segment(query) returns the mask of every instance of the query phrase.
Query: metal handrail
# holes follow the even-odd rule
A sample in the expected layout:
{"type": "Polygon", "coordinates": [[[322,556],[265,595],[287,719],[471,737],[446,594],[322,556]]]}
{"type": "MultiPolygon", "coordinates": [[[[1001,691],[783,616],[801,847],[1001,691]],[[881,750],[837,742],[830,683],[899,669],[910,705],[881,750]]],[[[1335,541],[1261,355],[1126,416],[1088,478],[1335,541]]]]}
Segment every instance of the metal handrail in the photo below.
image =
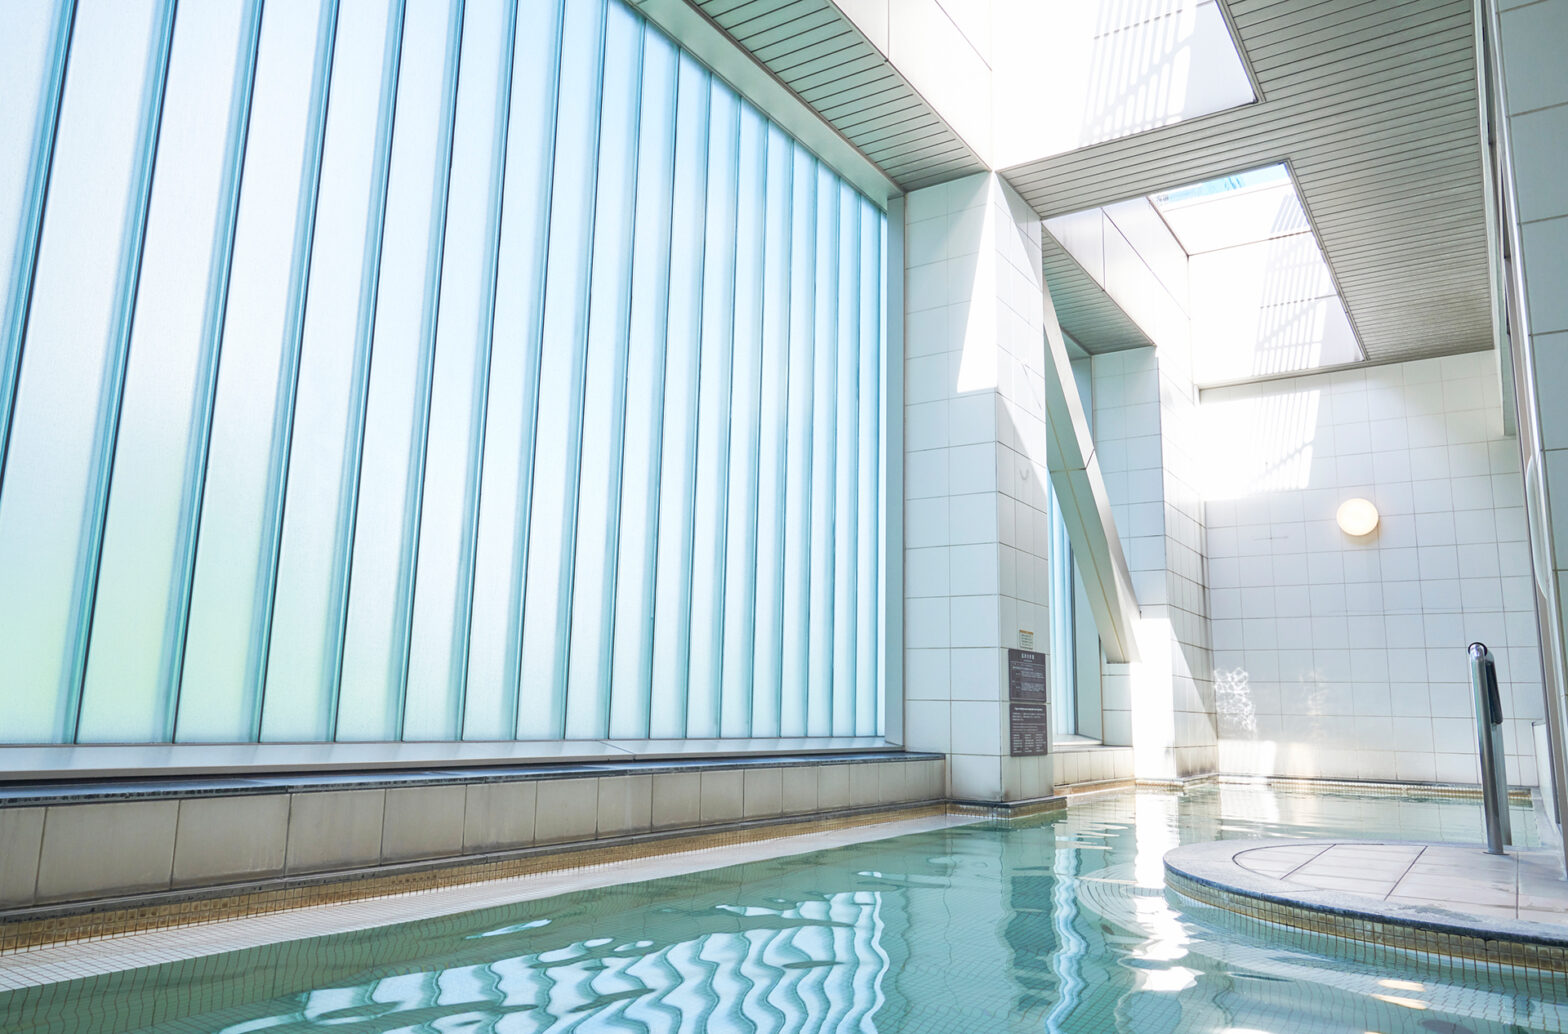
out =
{"type": "Polygon", "coordinates": [[[1511,843],[1504,747],[1502,737],[1502,710],[1495,664],[1486,645],[1478,642],[1470,644],[1469,652],[1476,716],[1487,852],[1496,855],[1504,854],[1503,846],[1511,843]]]}

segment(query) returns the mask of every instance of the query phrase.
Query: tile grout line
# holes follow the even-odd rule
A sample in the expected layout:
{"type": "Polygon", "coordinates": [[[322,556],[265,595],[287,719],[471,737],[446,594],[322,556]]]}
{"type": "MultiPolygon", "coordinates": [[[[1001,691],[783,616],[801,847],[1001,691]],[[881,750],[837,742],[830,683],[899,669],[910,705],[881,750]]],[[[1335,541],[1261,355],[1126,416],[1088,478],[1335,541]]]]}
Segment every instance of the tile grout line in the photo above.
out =
{"type": "Polygon", "coordinates": [[[1283,882],[1288,881],[1289,877],[1300,871],[1301,869],[1315,861],[1336,844],[1331,843],[1325,846],[1311,857],[1290,870],[1282,876],[1276,878],[1283,882]]]}
{"type": "Polygon", "coordinates": [[[1403,881],[1409,874],[1418,860],[1425,854],[1427,847],[1422,845],[1405,869],[1380,899],[1386,901],[1393,895],[1403,881]]]}
{"type": "Polygon", "coordinates": [[[1513,906],[1515,918],[1518,918],[1521,906],[1521,868],[1517,853],[1507,855],[1513,862],[1514,887],[1513,906]]]}

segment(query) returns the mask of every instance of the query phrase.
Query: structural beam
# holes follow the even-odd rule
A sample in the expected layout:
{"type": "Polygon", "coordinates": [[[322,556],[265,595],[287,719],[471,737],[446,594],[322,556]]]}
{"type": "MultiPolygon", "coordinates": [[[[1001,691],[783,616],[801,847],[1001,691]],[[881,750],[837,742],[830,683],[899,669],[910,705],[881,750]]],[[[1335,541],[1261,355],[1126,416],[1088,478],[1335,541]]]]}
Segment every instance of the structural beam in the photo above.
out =
{"type": "Polygon", "coordinates": [[[1092,612],[1096,620],[1107,660],[1117,663],[1139,661],[1136,633],[1140,612],[1083,409],[1075,385],[1065,342],[1047,284],[1043,292],[1047,443],[1047,467],[1092,612]]]}

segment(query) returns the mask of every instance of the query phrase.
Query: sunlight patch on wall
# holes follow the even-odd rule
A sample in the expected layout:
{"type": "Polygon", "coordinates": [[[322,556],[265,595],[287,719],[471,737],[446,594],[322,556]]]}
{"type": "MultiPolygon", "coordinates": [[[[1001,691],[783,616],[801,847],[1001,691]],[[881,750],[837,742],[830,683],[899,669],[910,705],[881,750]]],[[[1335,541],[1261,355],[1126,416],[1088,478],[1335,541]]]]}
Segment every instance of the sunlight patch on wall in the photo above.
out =
{"type": "Polygon", "coordinates": [[[1320,389],[1311,388],[1263,396],[1227,398],[1223,395],[1206,395],[1199,416],[1202,446],[1198,453],[1205,500],[1235,499],[1263,493],[1291,491],[1308,488],[1321,399],[1320,389]],[[1235,434],[1238,427],[1248,428],[1246,435],[1235,434]]]}
{"type": "Polygon", "coordinates": [[[1216,0],[1111,0],[1074,4],[1043,4],[1035,0],[995,0],[992,23],[1011,27],[995,37],[993,59],[998,100],[994,136],[1000,166],[1016,164],[1147,131],[1255,101],[1251,80],[1216,0]]]}

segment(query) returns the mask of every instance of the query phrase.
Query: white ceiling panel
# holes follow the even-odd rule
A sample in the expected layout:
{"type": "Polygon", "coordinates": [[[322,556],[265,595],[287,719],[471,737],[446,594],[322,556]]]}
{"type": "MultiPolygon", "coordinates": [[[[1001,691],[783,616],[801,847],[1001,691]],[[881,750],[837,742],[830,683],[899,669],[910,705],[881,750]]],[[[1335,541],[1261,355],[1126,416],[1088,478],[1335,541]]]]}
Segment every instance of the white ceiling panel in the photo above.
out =
{"type": "MultiPolygon", "coordinates": [[[[1084,211],[1275,163],[1288,162],[1302,200],[1303,212],[1290,214],[1292,229],[1304,219],[1317,234],[1355,335],[1371,360],[1398,360],[1490,348],[1491,325],[1471,0],[1222,0],[1206,13],[1224,15],[1256,86],[1258,101],[1155,128],[1125,127],[1125,134],[1002,170],[1011,183],[1043,217],[1084,211]]],[[[985,170],[985,163],[831,0],[687,0],[906,191],[985,170]]],[[[1057,302],[1062,323],[1092,351],[1148,339],[1103,308],[1110,302],[1088,274],[1069,272],[1061,249],[1045,258],[1048,280],[1087,306],[1080,316],[1070,300],[1057,302]]],[[[1042,70],[1036,90],[1041,111],[1061,107],[1042,70]]],[[[1121,29],[1107,22],[1094,35],[1112,37],[1121,29]]],[[[1189,0],[1168,0],[1171,13],[1190,5],[1189,0]]]]}
{"type": "MultiPolygon", "coordinates": [[[[1316,230],[1353,327],[1370,360],[1410,359],[1491,347],[1491,322],[1471,0],[1225,0],[1237,38],[1262,90],[1258,103],[1003,170],[1006,177],[1043,216],[1079,211],[1287,160],[1311,225],[1316,230]]],[[[1326,354],[1338,354],[1342,335],[1335,318],[1324,317],[1322,334],[1336,342],[1326,354]]],[[[1061,318],[1065,326],[1075,317],[1069,305],[1061,318]]]]}
{"type": "Polygon", "coordinates": [[[831,0],[690,0],[691,4],[793,92],[822,115],[834,129],[906,191],[981,171],[987,168],[973,148],[958,135],[831,0]]]}

